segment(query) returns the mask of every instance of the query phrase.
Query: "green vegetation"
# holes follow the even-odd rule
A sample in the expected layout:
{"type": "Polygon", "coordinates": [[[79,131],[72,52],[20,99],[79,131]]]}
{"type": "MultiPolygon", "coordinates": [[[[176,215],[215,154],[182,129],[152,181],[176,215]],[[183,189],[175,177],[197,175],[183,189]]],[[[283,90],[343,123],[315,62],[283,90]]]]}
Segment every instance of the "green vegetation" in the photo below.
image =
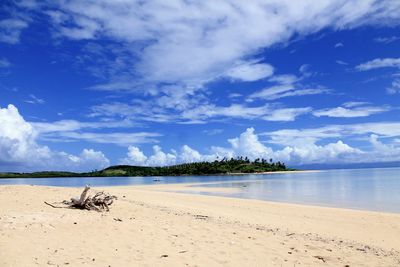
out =
{"type": "Polygon", "coordinates": [[[84,173],[62,172],[45,172],[23,173],[0,173],[0,178],[17,178],[58,177],[104,177],[127,176],[170,176],[193,175],[231,174],[246,173],[275,172],[273,171],[289,171],[290,169],[286,168],[285,164],[280,162],[273,162],[271,158],[269,161],[263,159],[258,159],[251,161],[247,158],[240,157],[235,159],[233,158],[230,159],[216,160],[212,162],[200,162],[181,164],[172,166],[158,167],[149,167],[122,165],[113,166],[99,171],[95,170],[91,172],[84,173]]]}

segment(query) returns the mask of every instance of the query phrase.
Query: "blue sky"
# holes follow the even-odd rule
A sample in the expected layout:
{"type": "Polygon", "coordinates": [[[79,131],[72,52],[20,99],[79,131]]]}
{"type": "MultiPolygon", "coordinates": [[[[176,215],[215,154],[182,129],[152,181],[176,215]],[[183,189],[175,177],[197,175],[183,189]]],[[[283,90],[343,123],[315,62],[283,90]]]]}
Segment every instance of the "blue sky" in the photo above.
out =
{"type": "Polygon", "coordinates": [[[115,164],[162,165],[239,156],[273,158],[291,165],[400,161],[400,114],[399,110],[400,88],[400,1],[356,1],[254,1],[247,3],[240,1],[72,1],[3,1],[0,8],[0,171],[57,170],[90,170],[115,164]]]}

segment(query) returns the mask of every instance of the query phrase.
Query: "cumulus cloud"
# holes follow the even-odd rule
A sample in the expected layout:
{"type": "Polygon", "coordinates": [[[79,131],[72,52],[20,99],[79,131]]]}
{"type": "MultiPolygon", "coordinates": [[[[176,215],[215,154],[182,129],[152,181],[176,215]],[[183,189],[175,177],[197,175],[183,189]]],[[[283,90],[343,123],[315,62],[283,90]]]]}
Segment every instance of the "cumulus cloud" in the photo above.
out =
{"type": "MultiPolygon", "coordinates": [[[[150,166],[159,166],[201,161],[212,161],[218,159],[244,156],[252,159],[261,158],[279,160],[291,165],[297,165],[315,163],[345,163],[376,162],[400,160],[400,144],[395,140],[390,144],[384,144],[378,139],[385,135],[370,134],[367,139],[369,144],[369,150],[362,150],[353,147],[340,140],[344,135],[341,134],[350,129],[340,129],[342,126],[332,126],[320,129],[298,130],[284,130],[261,134],[270,138],[262,142],[259,138],[260,135],[255,133],[255,128],[248,128],[236,138],[228,139],[229,146],[224,147],[220,146],[214,146],[209,149],[209,154],[203,154],[185,144],[178,153],[174,149],[169,153],[163,152],[159,146],[155,145],[153,155],[147,157],[138,147],[129,147],[127,157],[121,160],[121,163],[126,164],[150,166]],[[319,144],[320,140],[325,138],[338,139],[334,141],[326,142],[319,144]],[[278,148],[273,148],[266,145],[267,143],[274,144],[279,144],[278,148]]],[[[356,129],[360,129],[369,125],[354,125],[348,128],[356,129]]],[[[372,131],[365,128],[364,134],[372,131]]],[[[397,127],[400,131],[400,124],[396,123],[397,127]]],[[[397,130],[397,136],[400,136],[400,132],[397,130]]]]}
{"type": "Polygon", "coordinates": [[[147,162],[148,157],[144,155],[144,153],[137,147],[133,146],[129,146],[128,149],[127,157],[122,160],[121,159],[121,164],[132,165],[137,166],[141,166],[146,165],[146,160],[147,162]]]}
{"type": "Polygon", "coordinates": [[[9,104],[7,108],[0,108],[0,123],[1,127],[0,136],[0,170],[5,171],[22,171],[45,170],[60,170],[83,171],[88,171],[97,168],[103,168],[109,165],[109,161],[102,152],[91,150],[93,149],[84,149],[80,155],[73,155],[63,152],[53,151],[46,146],[38,145],[37,140],[38,134],[30,123],[25,121],[18,111],[16,107],[9,104]]]}
{"type": "Polygon", "coordinates": [[[153,154],[150,156],[149,157],[146,162],[148,166],[161,166],[172,165],[176,163],[176,157],[175,153],[168,153],[163,152],[161,147],[157,145],[153,146],[153,154]]]}

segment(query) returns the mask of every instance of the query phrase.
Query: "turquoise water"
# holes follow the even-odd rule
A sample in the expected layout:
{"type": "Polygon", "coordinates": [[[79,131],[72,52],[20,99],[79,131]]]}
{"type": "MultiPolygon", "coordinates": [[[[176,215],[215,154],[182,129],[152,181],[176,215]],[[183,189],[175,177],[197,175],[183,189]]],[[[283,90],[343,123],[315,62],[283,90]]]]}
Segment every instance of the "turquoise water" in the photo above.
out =
{"type": "MultiPolygon", "coordinates": [[[[379,168],[375,169],[331,170],[317,172],[291,173],[260,175],[218,176],[192,176],[170,177],[129,177],[69,178],[52,178],[0,179],[0,185],[21,184],[55,186],[79,187],[89,184],[93,186],[109,186],[132,185],[187,183],[208,183],[199,185],[203,187],[213,187],[236,188],[240,190],[233,194],[224,194],[223,196],[283,202],[349,208],[393,212],[400,213],[400,168],[379,168]]],[[[206,192],[198,192],[202,194],[211,194],[206,192]]]]}

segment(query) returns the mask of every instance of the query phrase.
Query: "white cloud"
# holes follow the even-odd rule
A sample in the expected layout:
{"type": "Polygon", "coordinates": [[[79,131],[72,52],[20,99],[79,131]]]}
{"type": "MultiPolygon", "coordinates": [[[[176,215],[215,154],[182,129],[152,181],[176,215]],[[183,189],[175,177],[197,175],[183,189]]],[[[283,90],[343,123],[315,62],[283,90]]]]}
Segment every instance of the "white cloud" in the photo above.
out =
{"type": "Polygon", "coordinates": [[[49,122],[30,122],[39,136],[38,138],[42,140],[56,142],[66,142],[83,141],[99,143],[107,143],[121,145],[125,145],[145,143],[157,143],[158,141],[156,138],[161,136],[161,134],[152,132],[132,132],[128,131],[124,132],[119,131],[107,132],[91,132],[87,130],[95,130],[121,128],[130,128],[137,125],[129,120],[121,120],[117,121],[113,120],[86,122],[71,120],[59,120],[61,121],[49,122]]]}
{"type": "Polygon", "coordinates": [[[327,116],[328,117],[348,118],[361,117],[366,117],[371,115],[380,113],[385,112],[390,110],[390,106],[376,106],[364,105],[361,103],[351,103],[346,103],[341,107],[331,108],[313,111],[313,115],[317,117],[327,116]]]}
{"type": "MultiPolygon", "coordinates": [[[[379,136],[375,134],[371,134],[370,137],[370,142],[374,148],[374,152],[379,155],[380,161],[396,161],[400,159],[400,145],[396,142],[391,143],[393,144],[386,144],[382,143],[379,139],[380,138],[379,136]]],[[[367,156],[371,162],[370,158],[374,159],[376,156],[371,153],[367,155],[367,156]]]]}
{"type": "Polygon", "coordinates": [[[95,129],[116,128],[125,128],[135,126],[135,124],[128,120],[113,121],[113,120],[98,121],[90,122],[86,121],[68,120],[59,120],[61,121],[47,122],[29,122],[35,129],[38,133],[43,134],[51,133],[68,132],[72,132],[85,129],[95,129]]]}
{"type": "Polygon", "coordinates": [[[247,107],[243,105],[239,104],[234,104],[224,107],[222,106],[208,105],[189,110],[187,110],[182,113],[182,117],[186,119],[193,120],[205,120],[209,118],[222,117],[237,118],[252,119],[259,118],[268,113],[270,109],[268,106],[251,107],[247,107]]]}
{"type": "Polygon", "coordinates": [[[0,58],[0,68],[7,68],[11,66],[11,63],[5,58],[0,58]]]}
{"type": "MultiPolygon", "coordinates": [[[[81,171],[90,171],[98,169],[103,169],[109,166],[110,162],[104,154],[100,151],[96,151],[92,149],[85,149],[77,156],[71,155],[64,152],[59,152],[54,155],[51,161],[51,167],[48,166],[44,167],[53,170],[59,169],[57,170],[81,171]]],[[[39,169],[43,170],[44,166],[39,169]]]]}
{"type": "Polygon", "coordinates": [[[210,118],[226,118],[249,119],[254,119],[272,121],[294,121],[298,116],[311,112],[311,107],[291,108],[280,108],[274,107],[267,105],[254,107],[250,107],[240,104],[234,104],[225,107],[221,106],[209,105],[201,106],[195,109],[184,111],[181,117],[191,121],[205,121],[210,118]]]}
{"type": "Polygon", "coordinates": [[[227,96],[232,99],[236,99],[241,97],[244,95],[237,93],[231,93],[227,96]]]}
{"type": "Polygon", "coordinates": [[[147,162],[148,157],[144,155],[144,153],[137,147],[133,146],[129,146],[128,149],[127,157],[122,160],[121,159],[121,164],[131,165],[138,166],[142,166],[146,165],[146,160],[147,162]]]}
{"type": "Polygon", "coordinates": [[[211,129],[209,130],[203,130],[203,134],[204,133],[210,136],[221,134],[221,133],[225,131],[222,129],[211,129]]]}
{"type": "MultiPolygon", "coordinates": [[[[166,2],[154,1],[97,1],[93,2],[71,1],[65,2],[56,9],[47,11],[53,19],[58,34],[74,39],[97,39],[106,38],[126,44],[132,52],[132,59],[136,72],[144,81],[155,82],[182,82],[186,84],[202,84],[222,76],[238,62],[254,57],[262,49],[280,43],[287,42],[294,35],[307,35],[328,27],[335,29],[346,29],[371,24],[378,25],[395,24],[399,18],[398,11],[400,4],[396,1],[362,1],[358,0],[348,1],[277,1],[258,1],[246,2],[233,0],[224,2],[207,1],[193,2],[170,1],[166,2]]],[[[252,66],[250,71],[241,72],[240,80],[253,80],[266,75],[266,66],[252,66]]],[[[121,81],[127,84],[133,80],[128,79],[121,81]]]]}
{"type": "Polygon", "coordinates": [[[330,91],[329,89],[321,88],[308,88],[302,89],[296,88],[296,86],[292,84],[283,84],[279,85],[276,85],[269,87],[263,89],[248,96],[249,101],[256,99],[274,100],[287,97],[311,95],[329,93],[330,91]]]}
{"type": "Polygon", "coordinates": [[[0,20],[0,42],[6,42],[4,43],[14,44],[19,43],[20,36],[21,32],[24,28],[28,27],[28,23],[25,21],[21,19],[15,18],[8,18],[10,19],[6,19],[0,20]]]}
{"type": "Polygon", "coordinates": [[[322,140],[340,138],[357,138],[369,136],[372,134],[388,139],[400,137],[400,122],[374,122],[370,123],[351,124],[339,125],[328,125],[320,128],[292,129],[283,129],[275,131],[262,133],[260,135],[269,137],[270,138],[269,142],[274,144],[285,145],[289,144],[294,145],[313,143],[322,140]]]}
{"type": "Polygon", "coordinates": [[[100,133],[86,132],[60,132],[53,134],[47,134],[42,137],[43,140],[60,142],[83,141],[98,143],[124,145],[150,143],[156,143],[159,141],[155,138],[162,136],[158,133],[142,132],[138,132],[134,133],[124,132],[100,133]]]}
{"type": "Polygon", "coordinates": [[[227,71],[225,75],[226,76],[235,80],[247,81],[252,82],[250,81],[255,81],[266,78],[267,77],[272,76],[274,69],[271,65],[267,64],[260,63],[254,62],[246,62],[237,65],[227,71]]]}
{"type": "Polygon", "coordinates": [[[149,156],[146,162],[146,165],[151,166],[164,166],[176,164],[176,155],[173,153],[167,153],[163,152],[160,146],[155,145],[154,147],[153,145],[153,155],[149,156]]]}
{"type": "Polygon", "coordinates": [[[231,148],[234,155],[246,156],[253,159],[258,157],[262,157],[264,158],[271,154],[272,154],[272,149],[265,146],[258,140],[258,136],[254,132],[254,128],[249,128],[238,137],[228,140],[231,145],[231,148]]]}
{"type": "MultiPolygon", "coordinates": [[[[187,145],[183,146],[179,151],[163,152],[160,146],[153,146],[153,155],[147,156],[138,148],[134,146],[129,146],[127,157],[120,162],[124,164],[156,166],[198,161],[209,161],[224,157],[246,156],[252,159],[259,158],[271,158],[291,164],[324,163],[341,163],[387,161],[400,160],[400,145],[397,141],[400,136],[400,122],[384,122],[347,125],[331,125],[320,128],[296,130],[281,130],[261,134],[269,138],[262,143],[253,128],[249,128],[238,137],[227,140],[230,146],[224,147],[211,147],[208,154],[203,154],[187,145]],[[361,150],[344,143],[341,138],[369,136],[368,140],[371,145],[370,150],[361,150]],[[273,149],[265,145],[265,142],[282,146],[282,149],[273,149]],[[383,143],[379,139],[393,139],[392,143],[383,143]],[[327,139],[336,139],[335,141],[326,143],[327,139]],[[317,143],[324,141],[323,145],[317,143]]],[[[84,149],[81,154],[76,156],[63,152],[51,151],[48,147],[39,145],[36,141],[37,133],[32,126],[21,117],[15,107],[11,105],[6,108],[0,110],[0,122],[4,129],[0,134],[0,165],[2,170],[44,170],[72,170],[76,171],[96,169],[108,166],[109,162],[103,153],[89,149],[84,149]]],[[[361,104],[352,103],[347,106],[356,106],[361,104]]]]}
{"type": "MultiPolygon", "coordinates": [[[[217,105],[208,100],[210,96],[205,85],[209,82],[228,77],[233,81],[248,82],[266,79],[279,84],[257,92],[247,99],[248,103],[257,99],[277,100],[281,98],[329,93],[330,90],[317,86],[309,87],[296,84],[300,79],[312,75],[304,64],[300,69],[303,77],[288,75],[271,76],[275,69],[259,56],[264,49],[289,42],[293,36],[305,36],[327,28],[335,30],[349,29],[363,25],[384,25],[395,22],[399,17],[396,11],[400,5],[392,1],[329,0],[323,1],[270,1],[256,0],[249,3],[235,0],[216,3],[210,0],[197,2],[185,1],[169,1],[165,2],[154,0],[144,1],[81,1],[73,0],[57,2],[36,12],[44,12],[52,22],[52,31],[58,42],[63,42],[63,37],[75,40],[85,40],[80,59],[93,75],[100,77],[104,83],[91,86],[91,89],[115,91],[132,91],[152,99],[151,103],[145,104],[118,106],[111,103],[95,107],[91,116],[100,117],[109,114],[123,114],[124,118],[138,118],[142,121],[154,122],[205,123],[201,118],[181,120],[182,111],[196,109],[202,106],[215,107],[220,111],[232,114],[237,118],[234,108],[217,105]],[[104,47],[102,40],[107,40],[108,45],[104,47]]],[[[251,116],[255,108],[259,110],[264,107],[246,107],[245,116],[251,116]]],[[[270,118],[274,118],[273,114],[267,114],[270,118]]]]}
{"type": "Polygon", "coordinates": [[[35,96],[36,95],[30,94],[29,97],[30,98],[24,101],[24,102],[32,104],[44,104],[45,102],[46,101],[42,99],[35,96]]]}
{"type": "MultiPolygon", "coordinates": [[[[384,68],[395,68],[400,69],[400,58],[378,58],[361,64],[357,66],[356,67],[357,70],[361,71],[365,71],[373,69],[384,68]]],[[[393,79],[391,86],[386,88],[386,92],[389,94],[395,94],[399,92],[400,92],[400,79],[395,79],[394,81],[393,79]]],[[[396,74],[392,75],[396,77],[396,74]]]]}
{"type": "Polygon", "coordinates": [[[132,105],[121,103],[108,103],[93,107],[90,116],[95,117],[103,116],[110,117],[119,117],[133,119],[139,121],[168,122],[172,122],[188,124],[205,123],[213,119],[253,119],[275,121],[293,121],[296,117],[311,111],[310,107],[290,108],[273,107],[269,105],[255,106],[249,106],[241,104],[232,104],[228,106],[220,106],[208,103],[206,101],[198,103],[194,102],[190,103],[176,101],[176,105],[173,99],[168,98],[166,99],[159,99],[142,103],[136,103],[132,105]]]}
{"type": "Polygon", "coordinates": [[[182,162],[188,163],[193,162],[199,162],[204,160],[204,156],[203,156],[197,151],[193,149],[187,145],[184,145],[181,150],[181,152],[179,155],[179,161],[182,162]]]}
{"type": "Polygon", "coordinates": [[[60,170],[83,171],[88,171],[95,168],[103,168],[109,165],[109,161],[101,152],[88,149],[84,149],[81,154],[77,156],[62,152],[52,151],[46,146],[39,145],[36,141],[38,134],[30,123],[26,122],[19,113],[16,107],[9,104],[7,108],[0,108],[0,123],[1,127],[0,136],[0,170],[5,171],[23,171],[46,170],[60,170]]]}
{"type": "Polygon", "coordinates": [[[207,160],[207,156],[202,155],[197,151],[193,149],[186,145],[182,146],[180,153],[175,152],[177,151],[166,152],[162,151],[160,146],[155,145],[153,148],[153,155],[147,156],[137,147],[133,146],[129,146],[128,149],[127,157],[120,160],[120,164],[126,164],[138,166],[166,166],[181,163],[197,162],[207,160]]]}
{"type": "Polygon", "coordinates": [[[400,40],[400,37],[398,36],[392,36],[388,37],[378,37],[374,39],[375,42],[387,44],[400,40]]]}
{"type": "Polygon", "coordinates": [[[336,60],[336,63],[340,65],[346,65],[344,66],[349,65],[348,63],[341,60],[336,60]]]}
{"type": "Polygon", "coordinates": [[[348,108],[363,106],[371,104],[368,102],[355,101],[351,101],[349,102],[343,103],[343,105],[341,106],[348,108]]]}
{"type": "MultiPolygon", "coordinates": [[[[294,75],[290,74],[284,74],[280,75],[275,75],[268,79],[270,82],[274,82],[280,84],[286,85],[290,85],[295,83],[302,79],[301,77],[298,77],[294,75]]],[[[304,66],[303,64],[302,67],[304,66]]]]}
{"type": "Polygon", "coordinates": [[[326,145],[317,145],[314,143],[300,143],[290,146],[289,144],[280,150],[274,150],[260,142],[257,134],[255,134],[253,128],[249,128],[237,138],[228,140],[230,141],[232,147],[225,150],[230,151],[232,156],[246,156],[251,159],[260,158],[274,158],[272,159],[283,161],[289,164],[301,164],[318,162],[322,163],[335,161],[339,161],[341,157],[345,157],[355,153],[359,154],[359,150],[352,148],[340,140],[335,143],[330,143],[326,145]]]}
{"type": "Polygon", "coordinates": [[[400,93],[400,79],[396,79],[392,82],[391,86],[386,89],[387,93],[392,94],[400,93]]]}
{"type": "MultiPolygon", "coordinates": [[[[254,128],[249,128],[238,137],[227,140],[230,146],[224,147],[218,146],[209,148],[210,154],[202,154],[196,150],[186,145],[182,147],[179,153],[175,151],[168,153],[163,152],[160,147],[155,145],[153,155],[148,157],[136,147],[134,149],[130,147],[126,158],[120,161],[125,164],[153,166],[160,166],[202,161],[211,161],[218,159],[244,156],[252,159],[261,158],[278,160],[290,165],[297,165],[315,163],[345,163],[376,162],[400,160],[400,145],[395,141],[391,144],[384,144],[378,140],[378,135],[373,134],[368,137],[368,141],[370,145],[370,150],[362,150],[352,147],[340,140],[341,136],[335,133],[329,133],[330,130],[312,129],[308,132],[309,139],[301,137],[304,131],[292,132],[292,137],[285,135],[282,131],[280,135],[286,138],[285,142],[280,144],[282,149],[272,149],[259,140],[259,135],[256,134],[254,128]],[[323,144],[316,144],[322,136],[332,138],[340,139],[323,144]],[[301,135],[297,137],[296,133],[301,135]],[[298,138],[295,142],[292,141],[298,138]]],[[[278,133],[277,132],[265,133],[262,135],[272,137],[278,133]]],[[[269,143],[274,143],[273,139],[265,141],[269,143]]],[[[336,127],[334,125],[331,130],[336,127]]]]}
{"type": "Polygon", "coordinates": [[[344,46],[344,44],[340,42],[338,44],[337,42],[334,46],[335,48],[339,48],[344,46]]]}
{"type": "Polygon", "coordinates": [[[304,108],[285,108],[272,110],[270,114],[266,116],[263,117],[264,120],[271,121],[293,121],[299,116],[311,112],[312,108],[310,107],[306,107],[304,108]]]}
{"type": "Polygon", "coordinates": [[[358,65],[357,67],[356,65],[356,69],[360,71],[365,71],[373,69],[382,68],[400,68],[400,58],[379,58],[372,60],[358,65]]]}

